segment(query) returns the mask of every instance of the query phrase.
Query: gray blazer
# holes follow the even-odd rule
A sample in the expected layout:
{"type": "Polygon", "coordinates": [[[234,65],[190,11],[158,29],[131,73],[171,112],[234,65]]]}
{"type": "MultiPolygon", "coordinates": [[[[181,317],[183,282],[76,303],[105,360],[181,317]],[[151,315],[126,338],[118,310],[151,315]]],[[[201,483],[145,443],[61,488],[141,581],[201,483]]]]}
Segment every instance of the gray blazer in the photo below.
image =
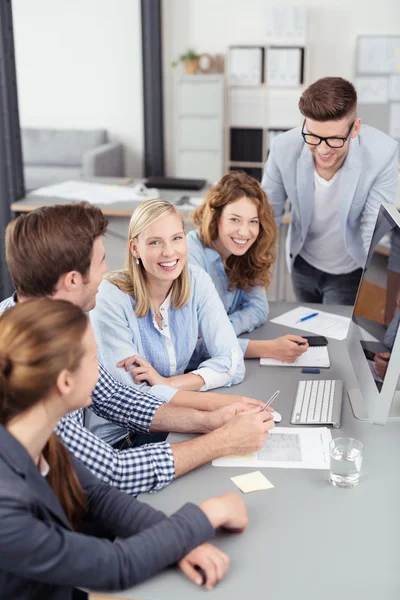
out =
{"type": "MultiPolygon", "coordinates": [[[[398,145],[395,140],[374,128],[362,124],[360,134],[350,141],[349,152],[341,169],[340,184],[340,202],[339,207],[341,232],[347,253],[363,268],[366,259],[378,211],[381,203],[393,203],[395,198],[398,169],[398,145]]],[[[301,128],[297,128],[277,136],[274,140],[264,171],[262,186],[266,192],[275,212],[276,224],[280,225],[286,199],[291,203],[291,223],[286,243],[286,260],[290,271],[295,258],[300,253],[307,235],[311,219],[314,200],[314,163],[312,154],[301,136],[301,128]]]]}
{"type": "Polygon", "coordinates": [[[73,588],[84,587],[95,590],[121,590],[147,578],[169,565],[176,562],[195,547],[213,536],[214,530],[204,513],[196,505],[188,504],[170,517],[101,482],[72,456],[73,464],[80,482],[87,495],[88,515],[82,525],[84,531],[90,530],[93,535],[73,531],[60,504],[45,478],[41,474],[27,452],[4,427],[0,427],[0,600],[72,600],[73,588]],[[109,539],[95,537],[107,533],[109,539]]]}

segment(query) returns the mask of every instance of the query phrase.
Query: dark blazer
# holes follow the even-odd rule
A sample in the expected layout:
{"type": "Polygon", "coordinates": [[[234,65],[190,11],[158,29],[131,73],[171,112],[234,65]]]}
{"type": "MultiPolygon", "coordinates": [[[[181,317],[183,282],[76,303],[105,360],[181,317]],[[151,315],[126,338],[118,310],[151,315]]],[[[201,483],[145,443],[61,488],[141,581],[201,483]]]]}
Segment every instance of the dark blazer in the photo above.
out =
{"type": "Polygon", "coordinates": [[[120,590],[128,588],[176,562],[195,547],[213,536],[214,530],[203,512],[196,505],[188,504],[170,517],[101,482],[72,456],[72,461],[81,484],[87,496],[88,514],[82,527],[90,525],[93,536],[73,531],[57,498],[27,452],[5,428],[0,426],[0,600],[73,600],[73,588],[83,587],[95,590],[120,590]],[[106,531],[115,541],[93,537],[106,531]]]}

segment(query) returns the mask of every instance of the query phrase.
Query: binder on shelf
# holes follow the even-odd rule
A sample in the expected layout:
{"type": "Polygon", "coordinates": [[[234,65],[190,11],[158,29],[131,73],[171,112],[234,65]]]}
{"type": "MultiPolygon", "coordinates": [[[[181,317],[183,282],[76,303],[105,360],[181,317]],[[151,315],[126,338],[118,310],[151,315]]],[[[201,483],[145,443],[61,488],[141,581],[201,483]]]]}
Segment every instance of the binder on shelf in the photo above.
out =
{"type": "Polygon", "coordinates": [[[230,162],[250,162],[263,163],[263,130],[256,128],[230,128],[230,162]]]}
{"type": "Polygon", "coordinates": [[[289,87],[301,85],[304,81],[304,47],[272,47],[267,48],[266,73],[266,81],[269,86],[289,87]]]}
{"type": "Polygon", "coordinates": [[[264,67],[264,48],[261,46],[231,46],[229,52],[229,83],[232,85],[259,85],[263,83],[264,67]]]}

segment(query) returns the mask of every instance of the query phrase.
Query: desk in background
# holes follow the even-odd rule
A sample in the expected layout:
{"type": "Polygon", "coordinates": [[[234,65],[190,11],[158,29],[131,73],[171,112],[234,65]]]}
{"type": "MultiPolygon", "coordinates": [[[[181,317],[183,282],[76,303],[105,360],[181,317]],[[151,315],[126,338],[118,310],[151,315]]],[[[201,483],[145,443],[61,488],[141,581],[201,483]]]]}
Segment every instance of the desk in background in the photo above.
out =
{"type": "MultiPolygon", "coordinates": [[[[274,485],[274,489],[244,495],[249,514],[249,527],[243,534],[219,533],[214,542],[231,557],[231,565],[227,576],[212,592],[212,600],[274,599],[279,600],[398,600],[400,593],[400,571],[398,564],[400,553],[400,503],[399,464],[400,423],[390,423],[382,427],[356,420],[352,413],[346,393],[343,401],[341,429],[332,431],[333,437],[348,436],[360,439],[364,444],[364,461],[360,485],[353,489],[334,488],[328,482],[328,471],[317,470],[261,469],[274,485]]],[[[142,494],[140,499],[170,514],[187,501],[198,503],[211,496],[237,490],[229,477],[252,471],[245,468],[216,468],[208,464],[177,480],[157,494],[142,494]]],[[[282,415],[281,426],[288,426],[298,381],[316,377],[302,375],[300,369],[268,367],[259,367],[259,360],[246,360],[246,377],[243,383],[233,388],[218,390],[224,393],[238,393],[266,399],[278,388],[281,392],[275,406],[282,415]]],[[[205,590],[192,585],[176,568],[171,568],[127,592],[118,592],[117,596],[169,600],[204,599],[205,590]]],[[[343,342],[329,339],[331,369],[321,369],[320,379],[343,379],[345,391],[358,386],[343,342]]],[[[289,332],[288,328],[270,323],[249,335],[253,339],[272,338],[289,332]]],[[[295,306],[287,303],[271,303],[271,318],[295,306]]],[[[350,307],[329,307],[330,311],[349,316],[350,307]]],[[[176,434],[168,436],[170,441],[180,441],[191,437],[176,434]]]]}
{"type": "MultiPolygon", "coordinates": [[[[108,219],[109,224],[104,242],[106,253],[106,260],[109,271],[122,268],[124,264],[127,250],[127,244],[129,220],[132,213],[142,201],[133,201],[129,202],[117,202],[105,205],[97,205],[108,219]]],[[[57,204],[68,204],[72,200],[63,198],[29,195],[24,198],[12,204],[11,209],[17,213],[29,212],[43,206],[51,206],[57,204]]],[[[197,191],[173,190],[160,190],[160,197],[174,204],[182,196],[191,196],[195,197],[204,195],[209,186],[205,186],[202,190],[197,191]]],[[[84,180],[113,185],[126,185],[137,184],[141,180],[106,178],[88,178],[84,180]]],[[[194,227],[190,216],[190,211],[177,205],[184,218],[187,231],[194,227]]]]}
{"type": "MultiPolygon", "coordinates": [[[[110,205],[98,205],[109,220],[108,232],[104,242],[109,270],[121,269],[125,261],[129,220],[134,209],[139,205],[140,201],[131,202],[116,202],[110,205]]],[[[278,233],[276,261],[273,280],[269,290],[269,298],[273,300],[293,300],[294,296],[286,266],[285,251],[285,243],[290,222],[290,212],[286,212],[283,218],[278,233]]],[[[56,204],[67,204],[72,200],[54,197],[34,196],[28,196],[12,204],[11,209],[17,213],[28,212],[42,206],[50,206],[56,204]]],[[[173,190],[160,190],[160,197],[173,203],[183,196],[203,196],[208,188],[208,185],[202,190],[197,191],[173,190]]],[[[138,183],[140,180],[108,178],[98,178],[86,178],[85,181],[115,185],[129,185],[138,183]]],[[[177,208],[183,213],[187,232],[193,228],[193,223],[189,212],[177,204],[177,208]]],[[[376,252],[385,256],[389,255],[389,249],[385,247],[377,247],[376,252]]]]}

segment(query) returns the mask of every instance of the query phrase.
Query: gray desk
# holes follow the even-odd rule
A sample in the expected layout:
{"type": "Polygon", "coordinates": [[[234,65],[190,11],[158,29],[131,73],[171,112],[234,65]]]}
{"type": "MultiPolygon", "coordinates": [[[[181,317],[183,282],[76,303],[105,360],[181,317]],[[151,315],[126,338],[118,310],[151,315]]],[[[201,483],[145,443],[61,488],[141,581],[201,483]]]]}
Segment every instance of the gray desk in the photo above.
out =
{"type": "MultiPolygon", "coordinates": [[[[400,596],[400,515],[399,461],[400,423],[392,423],[382,427],[359,421],[354,418],[346,395],[343,406],[341,430],[332,430],[333,436],[354,436],[365,444],[362,479],[358,489],[339,489],[328,485],[328,471],[309,470],[261,469],[274,485],[275,489],[244,495],[249,515],[249,527],[242,535],[218,534],[214,542],[231,556],[229,575],[211,592],[213,600],[273,599],[278,600],[397,600],[400,596]]],[[[251,470],[242,468],[214,468],[209,464],[175,481],[157,494],[142,495],[140,499],[170,514],[186,501],[198,503],[211,496],[237,490],[229,478],[251,470]]],[[[231,391],[265,399],[279,387],[281,391],[276,407],[283,416],[282,426],[288,426],[298,379],[316,377],[302,374],[299,369],[260,367],[257,360],[248,360],[245,381],[231,391]]],[[[128,592],[116,595],[144,599],[181,600],[204,598],[204,590],[195,587],[177,569],[172,568],[128,592]]],[[[330,379],[339,378],[344,381],[346,390],[357,386],[344,343],[329,339],[331,369],[321,370],[320,378],[330,379]]],[[[267,328],[260,328],[251,335],[254,340],[288,333],[286,328],[269,323],[267,328]]],[[[281,313],[294,305],[279,303],[271,306],[271,316],[281,313]]],[[[339,314],[349,314],[348,308],[336,307],[339,314]]],[[[177,441],[189,437],[175,434],[170,440],[177,441]]]]}

